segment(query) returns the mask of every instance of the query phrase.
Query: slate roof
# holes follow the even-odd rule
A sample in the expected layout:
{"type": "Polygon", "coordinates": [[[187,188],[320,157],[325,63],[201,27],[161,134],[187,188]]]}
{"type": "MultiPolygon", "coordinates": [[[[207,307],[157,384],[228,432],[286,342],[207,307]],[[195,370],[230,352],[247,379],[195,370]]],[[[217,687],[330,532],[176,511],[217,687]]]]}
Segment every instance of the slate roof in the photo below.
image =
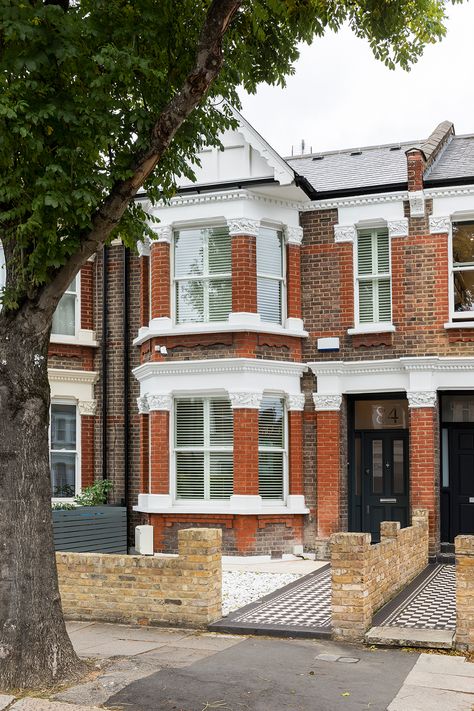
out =
{"type": "MultiPolygon", "coordinates": [[[[286,159],[289,164],[299,175],[304,177],[318,193],[332,193],[345,192],[350,195],[352,190],[361,192],[365,188],[382,189],[385,185],[388,192],[407,183],[407,161],[405,152],[411,148],[422,148],[423,140],[394,144],[390,144],[319,153],[308,155],[290,157],[286,159]]],[[[467,136],[454,136],[450,142],[442,151],[424,177],[428,182],[432,180],[440,181],[474,176],[474,135],[467,136]]]]}

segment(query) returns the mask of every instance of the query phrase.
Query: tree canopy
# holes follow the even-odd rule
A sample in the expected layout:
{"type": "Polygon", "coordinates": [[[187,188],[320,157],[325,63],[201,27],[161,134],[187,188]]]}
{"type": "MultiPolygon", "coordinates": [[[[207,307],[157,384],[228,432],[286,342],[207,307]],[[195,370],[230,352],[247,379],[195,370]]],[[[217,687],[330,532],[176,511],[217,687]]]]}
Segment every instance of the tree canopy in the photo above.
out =
{"type": "MultiPolygon", "coordinates": [[[[6,311],[19,309],[25,299],[37,298],[74,254],[81,252],[81,259],[74,260],[58,287],[62,289],[95,245],[85,245],[97,229],[97,216],[106,212],[111,196],[118,195],[126,182],[135,179],[129,198],[137,191],[141,176],[151,201],[172,196],[176,188],[176,175],[192,175],[190,164],[204,144],[217,145],[219,132],[233,123],[224,99],[239,108],[238,87],[254,93],[261,82],[284,85],[298,56],[298,45],[348,23],[357,35],[368,40],[375,56],[391,67],[398,65],[407,68],[419,58],[425,45],[444,36],[445,4],[442,0],[344,0],[336,3],[319,0],[246,0],[238,1],[176,0],[0,0],[0,232],[7,259],[7,287],[3,298],[6,311]],[[157,135],[157,125],[174,121],[165,111],[176,101],[196,67],[197,55],[212,33],[207,25],[212,12],[227,4],[228,18],[222,41],[223,66],[202,98],[196,83],[197,106],[179,125],[170,146],[164,143],[150,173],[143,163],[157,135]]],[[[107,238],[118,233],[130,247],[148,230],[140,203],[127,199],[123,209],[111,215],[107,238]]]]}

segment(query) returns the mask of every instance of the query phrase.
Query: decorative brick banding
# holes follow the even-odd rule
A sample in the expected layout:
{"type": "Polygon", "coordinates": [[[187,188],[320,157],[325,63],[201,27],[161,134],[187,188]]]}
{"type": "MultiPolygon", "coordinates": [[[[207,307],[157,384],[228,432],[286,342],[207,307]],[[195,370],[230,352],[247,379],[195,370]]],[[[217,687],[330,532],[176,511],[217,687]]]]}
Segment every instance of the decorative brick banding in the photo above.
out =
{"type": "Polygon", "coordinates": [[[363,639],[365,633],[370,626],[374,613],[392,598],[424,569],[428,563],[428,511],[424,509],[414,509],[412,519],[412,526],[401,529],[399,522],[381,522],[381,542],[371,546],[371,535],[367,533],[335,533],[330,540],[332,573],[332,612],[333,634],[335,639],[358,641],[363,639]]]}
{"type": "Polygon", "coordinates": [[[221,531],[217,529],[189,529],[179,531],[179,556],[175,558],[162,558],[150,556],[83,553],[56,553],[62,607],[66,618],[73,619],[148,625],[170,624],[203,627],[221,617],[222,580],[221,557],[221,531]]]}

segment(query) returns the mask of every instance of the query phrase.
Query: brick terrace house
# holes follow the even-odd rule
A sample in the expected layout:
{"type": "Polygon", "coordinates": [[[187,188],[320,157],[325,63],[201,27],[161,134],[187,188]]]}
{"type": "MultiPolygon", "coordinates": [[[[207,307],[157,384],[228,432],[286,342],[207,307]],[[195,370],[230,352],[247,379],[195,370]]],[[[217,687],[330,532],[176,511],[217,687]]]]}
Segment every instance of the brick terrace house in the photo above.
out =
{"type": "Polygon", "coordinates": [[[223,135],[224,150],[203,151],[196,184],[183,181],[178,195],[168,204],[150,208],[160,219],[156,241],[140,244],[139,255],[129,253],[120,243],[112,244],[85,266],[62,301],[56,315],[50,351],[52,398],[51,453],[54,497],[64,498],[104,474],[114,481],[113,501],[128,504],[131,524],[152,523],[157,551],[176,551],[178,529],[197,525],[222,527],[225,553],[257,554],[306,548],[326,556],[329,535],[338,530],[370,531],[376,541],[379,521],[394,519],[408,525],[412,507],[429,508],[432,554],[458,533],[474,533],[474,136],[456,136],[451,122],[442,122],[426,141],[282,158],[237,114],[240,129],[223,135]]]}

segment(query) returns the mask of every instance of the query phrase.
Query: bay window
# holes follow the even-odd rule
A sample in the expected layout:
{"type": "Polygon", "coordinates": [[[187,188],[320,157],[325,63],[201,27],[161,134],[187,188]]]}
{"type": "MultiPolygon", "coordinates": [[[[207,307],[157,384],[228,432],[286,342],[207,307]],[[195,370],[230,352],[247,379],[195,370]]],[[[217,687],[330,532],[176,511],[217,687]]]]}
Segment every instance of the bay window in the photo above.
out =
{"type": "Polygon", "coordinates": [[[223,398],[184,398],[175,400],[175,460],[176,482],[176,500],[198,499],[203,500],[229,499],[233,492],[233,416],[230,401],[223,398]]]}
{"type": "Polygon", "coordinates": [[[75,336],[78,325],[78,299],[79,279],[77,275],[70,284],[60,300],[53,316],[52,327],[52,334],[68,336],[75,336]]]}
{"type": "Polygon", "coordinates": [[[50,449],[52,496],[56,498],[73,498],[77,492],[77,405],[52,403],[51,408],[50,449]]]}
{"type": "Polygon", "coordinates": [[[284,400],[276,396],[263,396],[260,406],[258,424],[258,435],[259,493],[262,499],[284,500],[285,496],[285,460],[286,454],[285,409],[284,400]]]}
{"type": "Polygon", "coordinates": [[[228,227],[221,227],[208,227],[200,229],[186,229],[175,232],[174,239],[174,295],[176,307],[176,323],[226,321],[232,307],[231,258],[231,240],[228,227]]]}
{"type": "Polygon", "coordinates": [[[470,319],[474,317],[474,222],[464,222],[460,223],[453,223],[452,230],[452,298],[454,311],[453,318],[457,320],[470,319]]]}
{"type": "Polygon", "coordinates": [[[359,232],[357,238],[357,270],[356,279],[357,309],[358,323],[363,324],[385,323],[390,322],[392,317],[391,308],[391,281],[390,258],[390,247],[388,231],[383,228],[359,232]]]}
{"type": "Polygon", "coordinates": [[[282,233],[273,229],[261,227],[257,239],[257,310],[263,321],[281,324],[283,317],[283,305],[284,271],[283,238],[282,233]]]}

